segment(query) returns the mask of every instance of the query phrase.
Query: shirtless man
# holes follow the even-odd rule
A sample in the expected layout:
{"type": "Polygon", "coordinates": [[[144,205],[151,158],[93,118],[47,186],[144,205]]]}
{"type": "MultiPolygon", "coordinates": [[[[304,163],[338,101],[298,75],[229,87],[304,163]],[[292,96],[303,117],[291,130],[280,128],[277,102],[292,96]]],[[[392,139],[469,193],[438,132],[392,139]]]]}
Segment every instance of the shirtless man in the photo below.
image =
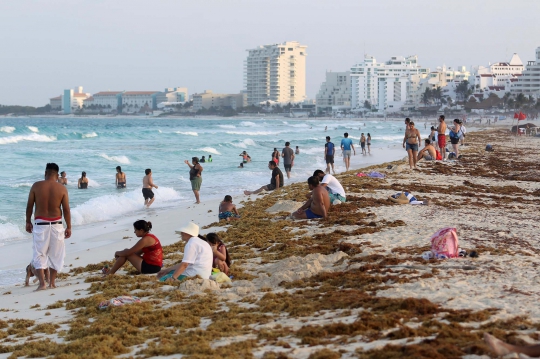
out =
{"type": "Polygon", "coordinates": [[[327,219],[328,211],[330,207],[330,199],[326,190],[323,186],[319,185],[319,176],[313,176],[307,179],[308,184],[309,188],[312,192],[311,197],[305,204],[292,214],[293,219],[316,219],[320,218],[327,219]]]}
{"type": "Polygon", "coordinates": [[[434,160],[437,158],[436,155],[436,151],[433,145],[431,145],[431,141],[427,138],[425,141],[425,146],[418,154],[417,161],[421,160],[422,158],[426,160],[434,160]]]}
{"type": "Polygon", "coordinates": [[[116,174],[116,185],[118,189],[126,188],[126,176],[124,172],[122,172],[121,167],[122,166],[117,166],[116,169],[117,173],[116,174]]]}
{"type": "Polygon", "coordinates": [[[54,163],[46,163],[45,180],[34,183],[30,190],[26,211],[26,231],[33,234],[33,263],[39,283],[37,290],[47,289],[43,270],[49,266],[50,274],[49,288],[56,288],[55,281],[58,271],[62,270],[65,256],[65,245],[64,240],[71,237],[71,216],[67,189],[58,182],[59,166],[54,163]],[[62,224],[62,214],[66,223],[66,230],[62,224]],[[34,225],[32,221],[32,214],[34,214],[34,225]]]}
{"type": "Polygon", "coordinates": [[[146,169],[145,171],[145,175],[143,178],[143,184],[142,193],[145,200],[145,201],[144,205],[148,208],[154,201],[155,200],[154,195],[152,188],[154,188],[158,189],[158,186],[153,183],[152,174],[151,169],[146,169]]]}
{"type": "Polygon", "coordinates": [[[65,185],[69,184],[68,183],[68,180],[66,176],[66,172],[64,171],[63,171],[59,174],[62,176],[58,179],[58,183],[65,185]]]}
{"type": "Polygon", "coordinates": [[[446,123],[445,122],[445,117],[446,116],[442,115],[439,118],[439,124],[437,128],[438,136],[437,142],[439,147],[443,162],[446,158],[445,152],[446,154],[446,139],[445,135],[447,127],[446,123]]]}
{"type": "Polygon", "coordinates": [[[233,204],[233,200],[231,196],[227,194],[224,198],[224,200],[220,203],[219,208],[219,212],[218,216],[219,220],[223,220],[223,219],[227,221],[240,219],[240,216],[235,204],[233,204]]]}

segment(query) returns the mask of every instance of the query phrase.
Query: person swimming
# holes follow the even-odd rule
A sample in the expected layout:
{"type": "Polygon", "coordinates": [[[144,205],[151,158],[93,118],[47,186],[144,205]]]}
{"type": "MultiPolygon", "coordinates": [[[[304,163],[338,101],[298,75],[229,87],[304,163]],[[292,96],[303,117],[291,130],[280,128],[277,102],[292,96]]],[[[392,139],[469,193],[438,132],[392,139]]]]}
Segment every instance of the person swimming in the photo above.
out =
{"type": "Polygon", "coordinates": [[[205,163],[206,161],[205,156],[203,155],[200,160],[199,162],[201,163],[205,163]]]}
{"type": "Polygon", "coordinates": [[[213,155],[209,155],[208,160],[207,158],[207,162],[212,162],[213,161],[212,156],[213,155]]]}
{"type": "Polygon", "coordinates": [[[125,173],[122,172],[121,167],[122,166],[117,166],[116,169],[117,173],[116,174],[116,185],[118,189],[121,189],[126,188],[126,177],[125,173]]]}
{"type": "Polygon", "coordinates": [[[87,176],[86,178],[86,173],[87,172],[83,171],[81,177],[78,181],[78,188],[81,189],[87,189],[88,187],[88,181],[89,183],[87,176]]]}

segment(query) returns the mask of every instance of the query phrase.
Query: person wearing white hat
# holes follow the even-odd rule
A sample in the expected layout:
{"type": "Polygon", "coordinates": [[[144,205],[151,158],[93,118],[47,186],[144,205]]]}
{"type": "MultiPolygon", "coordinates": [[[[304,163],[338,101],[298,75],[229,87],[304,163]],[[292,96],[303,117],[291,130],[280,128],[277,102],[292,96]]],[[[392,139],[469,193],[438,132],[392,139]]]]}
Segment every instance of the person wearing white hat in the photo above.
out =
{"type": "Polygon", "coordinates": [[[162,269],[156,276],[160,281],[173,280],[181,280],[187,277],[193,277],[199,275],[202,279],[207,279],[211,276],[213,260],[213,252],[211,246],[203,237],[199,235],[199,226],[191,222],[176,231],[186,243],[184,250],[184,255],[181,262],[170,267],[162,269]]]}

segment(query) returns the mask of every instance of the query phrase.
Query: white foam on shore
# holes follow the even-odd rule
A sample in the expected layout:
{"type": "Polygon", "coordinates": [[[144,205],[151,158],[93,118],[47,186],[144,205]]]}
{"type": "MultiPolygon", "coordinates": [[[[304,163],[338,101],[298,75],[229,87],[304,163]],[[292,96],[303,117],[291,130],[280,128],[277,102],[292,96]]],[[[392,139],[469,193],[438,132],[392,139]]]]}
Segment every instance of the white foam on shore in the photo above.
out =
{"type": "Polygon", "coordinates": [[[126,156],[108,156],[107,154],[103,153],[99,156],[109,161],[124,164],[130,164],[130,161],[128,157],[126,156]]]}
{"type": "Polygon", "coordinates": [[[0,224],[0,242],[3,242],[7,240],[12,240],[21,239],[25,237],[25,235],[20,229],[17,225],[7,222],[9,223],[4,223],[0,224]]]}
{"type": "Polygon", "coordinates": [[[249,121],[244,121],[240,122],[241,127],[242,126],[248,127],[252,127],[259,126],[256,123],[249,121]]]}
{"type": "Polygon", "coordinates": [[[217,155],[221,155],[221,153],[219,151],[212,147],[205,147],[198,149],[195,151],[200,151],[209,153],[217,155]]]}
{"type": "Polygon", "coordinates": [[[98,137],[98,136],[96,132],[92,132],[90,133],[84,134],[80,137],[85,138],[89,138],[98,137]]]}
{"type": "Polygon", "coordinates": [[[33,126],[27,126],[27,128],[31,131],[35,133],[39,132],[39,129],[37,127],[33,126]]]}
{"type": "Polygon", "coordinates": [[[9,126],[2,126],[4,127],[0,127],[0,132],[11,133],[15,131],[16,129],[15,127],[9,126]]]}
{"type": "Polygon", "coordinates": [[[198,136],[198,133],[196,132],[192,132],[188,131],[188,132],[177,131],[174,133],[185,135],[194,136],[198,136]]]}
{"type": "Polygon", "coordinates": [[[237,127],[233,125],[218,125],[219,128],[228,129],[234,129],[237,127]]]}
{"type": "MultiPolygon", "coordinates": [[[[30,187],[34,184],[29,182],[23,182],[25,183],[21,183],[13,184],[9,185],[9,187],[14,188],[26,187],[30,187]]],[[[0,219],[1,221],[1,217],[0,219]]]]}
{"type": "MultiPolygon", "coordinates": [[[[72,222],[73,225],[80,225],[117,219],[122,216],[140,210],[144,210],[144,199],[140,189],[118,194],[106,195],[93,198],[77,206],[71,210],[72,222]]],[[[158,189],[153,189],[156,199],[152,207],[163,207],[165,202],[176,201],[182,198],[180,194],[171,188],[165,187],[161,187],[158,189]]]]}
{"type": "Polygon", "coordinates": [[[0,138],[0,144],[12,144],[17,143],[23,141],[46,142],[51,142],[56,141],[57,138],[54,136],[49,136],[32,133],[34,134],[26,135],[22,135],[12,136],[0,138]]]}

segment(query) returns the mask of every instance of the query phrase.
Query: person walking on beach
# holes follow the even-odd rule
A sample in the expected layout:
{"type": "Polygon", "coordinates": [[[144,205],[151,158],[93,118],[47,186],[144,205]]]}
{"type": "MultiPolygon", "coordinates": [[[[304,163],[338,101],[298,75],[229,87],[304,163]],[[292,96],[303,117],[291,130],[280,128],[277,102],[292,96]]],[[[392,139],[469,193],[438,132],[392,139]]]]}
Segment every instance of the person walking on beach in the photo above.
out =
{"type": "Polygon", "coordinates": [[[163,252],[161,244],[158,238],[154,235],[150,233],[152,226],[151,221],[138,220],[133,223],[134,233],[140,240],[131,248],[115,252],[115,262],[112,268],[103,268],[102,272],[104,276],[113,275],[128,261],[135,267],[140,274],[153,274],[157,273],[161,270],[163,262],[163,252]]]}
{"type": "Polygon", "coordinates": [[[368,154],[366,152],[366,138],[363,132],[361,135],[360,141],[361,149],[362,154],[364,155],[368,154]]]}
{"type": "Polygon", "coordinates": [[[54,163],[47,163],[45,171],[45,180],[34,183],[30,190],[26,210],[26,231],[33,234],[33,263],[39,283],[37,290],[47,289],[44,274],[44,269],[49,267],[50,275],[49,288],[56,288],[55,280],[58,272],[62,270],[65,257],[65,246],[64,239],[71,238],[71,216],[67,189],[58,182],[59,166],[54,163]],[[62,216],[64,217],[66,228],[62,226],[62,216]],[[34,226],[32,222],[32,214],[34,214],[34,226]]]}
{"type": "Polygon", "coordinates": [[[285,169],[287,176],[288,179],[290,179],[290,175],[294,161],[295,156],[294,152],[290,147],[290,142],[286,142],[281,154],[283,158],[284,169],[285,169]]]}
{"type": "Polygon", "coordinates": [[[327,167],[326,168],[326,173],[330,174],[330,166],[334,175],[335,175],[334,163],[335,149],[335,145],[329,140],[331,140],[330,136],[326,136],[326,140],[324,152],[324,156],[327,167]]]}
{"type": "Polygon", "coordinates": [[[126,188],[126,176],[124,172],[122,172],[121,167],[122,166],[117,166],[116,169],[117,173],[116,174],[116,185],[117,189],[121,189],[126,188]]]}
{"type": "Polygon", "coordinates": [[[284,179],[283,178],[283,174],[274,161],[269,161],[268,168],[272,171],[272,175],[271,179],[270,184],[264,186],[254,191],[244,191],[245,195],[257,194],[263,191],[272,191],[278,189],[283,186],[284,179]]]}
{"type": "Polygon", "coordinates": [[[86,172],[84,170],[81,175],[81,178],[79,178],[78,183],[78,189],[87,189],[88,187],[89,180],[88,179],[86,176],[86,172]]]}
{"type": "Polygon", "coordinates": [[[367,142],[368,154],[370,154],[371,138],[371,136],[369,132],[367,135],[367,142]]]}
{"type": "Polygon", "coordinates": [[[314,219],[321,218],[326,219],[330,208],[330,198],[325,188],[320,185],[319,176],[312,176],[307,179],[308,186],[311,192],[311,197],[296,211],[291,214],[294,219],[314,219]]]}
{"type": "Polygon", "coordinates": [[[63,170],[60,174],[60,178],[58,179],[58,183],[65,185],[69,184],[68,183],[68,180],[66,174],[65,170],[64,172],[63,170]]]}
{"type": "Polygon", "coordinates": [[[403,146],[406,150],[408,154],[410,169],[417,169],[416,165],[417,159],[418,148],[421,138],[419,131],[415,127],[414,122],[411,121],[409,124],[409,128],[405,131],[405,134],[403,142],[403,146]]]}
{"type": "Polygon", "coordinates": [[[155,200],[154,195],[152,188],[154,188],[158,189],[158,186],[153,183],[152,174],[152,173],[151,169],[146,169],[145,171],[145,175],[143,178],[143,182],[142,193],[145,200],[144,206],[145,205],[148,209],[150,206],[154,201],[155,200]]]}
{"type": "Polygon", "coordinates": [[[199,192],[202,184],[202,175],[203,167],[199,163],[198,157],[192,157],[192,163],[190,164],[188,160],[183,161],[190,167],[189,175],[193,192],[195,196],[196,200],[195,204],[200,204],[199,192]]]}
{"type": "Polygon", "coordinates": [[[444,161],[446,160],[446,137],[445,133],[446,133],[447,126],[445,122],[445,117],[444,115],[440,115],[439,120],[439,124],[437,128],[438,135],[437,139],[437,143],[441,154],[443,162],[444,161]]]}
{"type": "Polygon", "coordinates": [[[341,149],[343,152],[343,156],[346,168],[346,171],[349,171],[351,154],[351,147],[354,152],[354,155],[356,155],[355,149],[352,140],[348,138],[348,132],[344,133],[344,137],[341,141],[341,149]]]}

